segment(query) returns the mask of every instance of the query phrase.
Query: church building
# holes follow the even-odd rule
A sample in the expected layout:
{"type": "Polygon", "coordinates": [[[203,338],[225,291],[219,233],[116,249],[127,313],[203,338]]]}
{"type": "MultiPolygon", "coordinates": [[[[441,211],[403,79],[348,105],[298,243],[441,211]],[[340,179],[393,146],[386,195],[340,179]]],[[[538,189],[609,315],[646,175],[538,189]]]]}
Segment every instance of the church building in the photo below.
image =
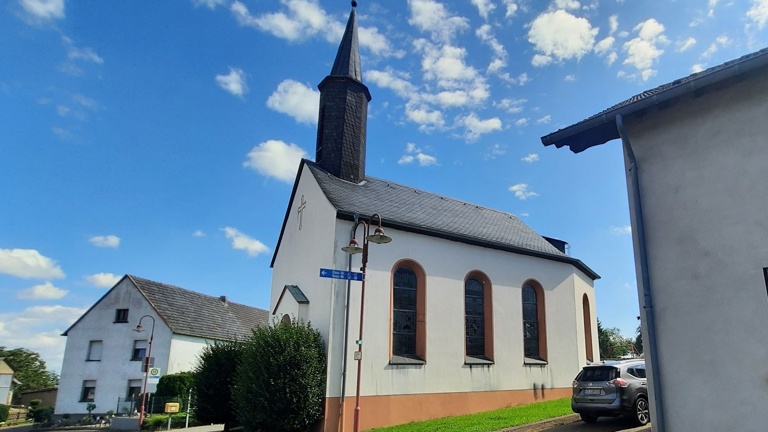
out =
{"type": "Polygon", "coordinates": [[[570,396],[572,380],[586,362],[599,361],[594,285],[599,276],[584,263],[565,253],[565,242],[539,235],[516,216],[382,179],[365,175],[367,106],[372,97],[362,78],[354,3],[331,73],[318,85],[321,93],[315,161],[301,160],[272,262],[273,273],[270,309],[274,319],[308,321],[323,334],[327,350],[327,373],[324,431],[351,431],[477,412],[570,396]]]}

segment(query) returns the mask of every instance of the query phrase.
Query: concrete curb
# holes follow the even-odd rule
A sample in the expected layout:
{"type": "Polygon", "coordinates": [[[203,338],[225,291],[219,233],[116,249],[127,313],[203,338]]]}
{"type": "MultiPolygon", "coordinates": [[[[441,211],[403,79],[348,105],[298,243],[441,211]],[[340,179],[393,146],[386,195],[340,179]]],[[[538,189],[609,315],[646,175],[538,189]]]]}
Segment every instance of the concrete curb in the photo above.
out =
{"type": "Polygon", "coordinates": [[[543,431],[554,427],[573,423],[580,420],[579,415],[577,414],[571,414],[562,416],[533,423],[504,429],[497,432],[534,432],[543,431]]]}

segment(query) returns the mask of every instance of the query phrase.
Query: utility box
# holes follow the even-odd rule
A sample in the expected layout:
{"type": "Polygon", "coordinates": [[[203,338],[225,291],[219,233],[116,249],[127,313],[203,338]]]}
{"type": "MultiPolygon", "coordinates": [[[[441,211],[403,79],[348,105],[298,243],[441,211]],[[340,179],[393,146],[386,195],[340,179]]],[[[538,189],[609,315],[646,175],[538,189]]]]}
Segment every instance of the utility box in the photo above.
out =
{"type": "Polygon", "coordinates": [[[176,402],[172,402],[174,403],[166,403],[165,406],[165,413],[170,414],[177,413],[179,412],[180,404],[176,402]]]}

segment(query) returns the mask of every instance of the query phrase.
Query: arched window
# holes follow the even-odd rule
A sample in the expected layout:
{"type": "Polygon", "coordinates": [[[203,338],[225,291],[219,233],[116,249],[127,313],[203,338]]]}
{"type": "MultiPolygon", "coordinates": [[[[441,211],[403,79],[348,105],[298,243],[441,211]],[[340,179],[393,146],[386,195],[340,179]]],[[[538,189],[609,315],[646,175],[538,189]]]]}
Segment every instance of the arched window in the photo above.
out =
{"type": "Polygon", "coordinates": [[[528,282],[523,285],[522,294],[523,318],[524,356],[527,358],[539,360],[546,360],[546,327],[543,290],[538,284],[532,282],[528,282]]]}
{"type": "Polygon", "coordinates": [[[471,272],[465,280],[465,352],[469,363],[476,359],[485,360],[493,360],[493,328],[491,283],[487,276],[479,272],[471,272]]]}
{"type": "Polygon", "coordinates": [[[588,361],[592,362],[594,361],[593,348],[592,334],[591,321],[591,314],[589,300],[587,294],[584,294],[582,303],[583,309],[583,314],[585,338],[586,357],[588,361]]]}
{"type": "Polygon", "coordinates": [[[426,342],[425,327],[425,278],[423,270],[416,263],[409,261],[396,263],[393,273],[392,294],[392,362],[397,363],[407,359],[425,361],[426,342]]]}

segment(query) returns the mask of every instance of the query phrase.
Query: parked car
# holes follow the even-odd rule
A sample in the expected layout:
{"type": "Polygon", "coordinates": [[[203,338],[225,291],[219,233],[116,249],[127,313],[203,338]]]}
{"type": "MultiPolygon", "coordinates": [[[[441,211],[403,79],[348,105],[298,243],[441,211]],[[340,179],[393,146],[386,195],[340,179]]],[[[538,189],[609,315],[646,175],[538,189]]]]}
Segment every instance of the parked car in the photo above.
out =
{"type": "Polygon", "coordinates": [[[608,361],[585,366],[572,383],[573,390],[571,404],[573,411],[579,414],[582,420],[587,423],[595,423],[600,416],[609,416],[613,417],[621,415],[630,416],[637,425],[646,425],[650,420],[650,413],[648,397],[645,360],[634,360],[608,361]]]}

